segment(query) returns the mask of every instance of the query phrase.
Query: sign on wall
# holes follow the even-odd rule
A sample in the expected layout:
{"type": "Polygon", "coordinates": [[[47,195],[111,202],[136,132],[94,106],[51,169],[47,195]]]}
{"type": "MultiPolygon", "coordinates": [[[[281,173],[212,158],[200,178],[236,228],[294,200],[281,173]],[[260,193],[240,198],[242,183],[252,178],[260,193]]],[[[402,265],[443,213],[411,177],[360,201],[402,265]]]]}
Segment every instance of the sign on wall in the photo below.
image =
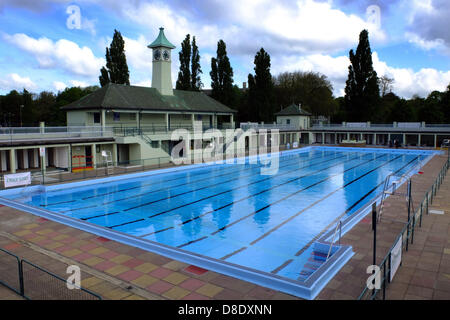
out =
{"type": "Polygon", "coordinates": [[[401,263],[402,253],[402,236],[401,234],[397,242],[393,248],[391,252],[390,261],[391,268],[390,273],[390,280],[391,282],[397,270],[401,263]]]}
{"type": "Polygon", "coordinates": [[[5,188],[18,186],[27,185],[31,184],[31,174],[30,172],[26,172],[24,173],[18,173],[14,174],[4,175],[4,184],[5,188]]]}
{"type": "Polygon", "coordinates": [[[44,157],[45,155],[45,147],[40,147],[39,149],[40,157],[44,157]]]}

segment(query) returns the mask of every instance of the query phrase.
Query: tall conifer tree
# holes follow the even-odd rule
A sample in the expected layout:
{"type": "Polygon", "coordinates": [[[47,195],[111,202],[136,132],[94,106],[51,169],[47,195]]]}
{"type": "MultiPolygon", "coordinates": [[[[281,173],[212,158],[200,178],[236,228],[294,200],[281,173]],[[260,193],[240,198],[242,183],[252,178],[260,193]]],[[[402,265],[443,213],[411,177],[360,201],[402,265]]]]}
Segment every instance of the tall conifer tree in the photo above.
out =
{"type": "Polygon", "coordinates": [[[192,49],[191,70],[191,90],[196,91],[198,91],[204,86],[199,75],[203,73],[200,64],[200,59],[199,50],[196,44],[196,39],[194,35],[192,42],[192,49]]]}
{"type": "Polygon", "coordinates": [[[217,56],[212,58],[211,63],[211,70],[210,74],[211,78],[212,96],[215,99],[228,106],[232,106],[236,101],[233,88],[233,70],[230,64],[226,49],[226,45],[224,41],[220,40],[217,47],[217,56]]]}
{"type": "Polygon", "coordinates": [[[272,122],[274,118],[274,113],[275,111],[273,101],[273,84],[270,70],[271,64],[269,54],[262,48],[257,53],[254,60],[255,68],[255,76],[249,74],[248,78],[249,86],[249,95],[248,99],[251,121],[257,121],[272,122]]]}
{"type": "Polygon", "coordinates": [[[127,64],[125,52],[124,47],[125,44],[120,32],[114,29],[114,34],[113,39],[110,45],[110,48],[106,48],[106,68],[102,66],[101,73],[99,80],[102,87],[107,84],[111,82],[112,83],[119,84],[130,85],[129,78],[129,70],[127,64]]]}
{"type": "Polygon", "coordinates": [[[352,48],[349,53],[351,64],[349,67],[349,72],[348,79],[346,83],[345,94],[345,103],[348,117],[347,121],[371,121],[375,114],[380,100],[380,94],[378,78],[375,70],[373,69],[372,54],[367,30],[363,30],[360,34],[359,39],[359,43],[355,53],[352,48]]]}
{"type": "Polygon", "coordinates": [[[190,36],[188,33],[181,45],[181,51],[179,52],[180,68],[178,75],[178,78],[176,84],[176,89],[181,90],[191,90],[191,74],[190,69],[191,53],[191,49],[190,36]]]}

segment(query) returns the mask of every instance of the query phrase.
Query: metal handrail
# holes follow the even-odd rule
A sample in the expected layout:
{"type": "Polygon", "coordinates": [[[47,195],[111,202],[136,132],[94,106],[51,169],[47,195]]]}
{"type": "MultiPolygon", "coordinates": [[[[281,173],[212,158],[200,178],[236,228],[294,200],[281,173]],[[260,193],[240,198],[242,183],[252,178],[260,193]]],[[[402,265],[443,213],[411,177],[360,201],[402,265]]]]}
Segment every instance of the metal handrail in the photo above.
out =
{"type": "MultiPolygon", "coordinates": [[[[402,250],[404,246],[407,252],[409,240],[413,244],[415,226],[419,220],[419,227],[421,226],[422,220],[423,212],[429,213],[429,206],[432,202],[435,195],[447,173],[450,167],[450,158],[448,158],[441,169],[435,181],[425,194],[425,196],[417,210],[413,209],[413,213],[410,218],[401,231],[386,255],[378,266],[380,270],[373,275],[375,277],[381,270],[383,267],[383,277],[382,281],[383,289],[383,299],[385,298],[386,282],[386,267],[388,259],[390,259],[391,253],[401,236],[406,233],[405,241],[402,238],[402,250]]],[[[360,300],[365,296],[369,289],[366,286],[357,299],[360,300]]],[[[371,300],[375,299],[380,289],[374,289],[373,293],[369,297],[371,300]]],[[[389,271],[390,273],[390,266],[389,271]]]]}
{"type": "Polygon", "coordinates": [[[340,219],[336,226],[331,243],[329,249],[327,256],[326,261],[329,259],[334,242],[337,231],[339,228],[339,243],[340,245],[341,237],[342,222],[340,219]]]}

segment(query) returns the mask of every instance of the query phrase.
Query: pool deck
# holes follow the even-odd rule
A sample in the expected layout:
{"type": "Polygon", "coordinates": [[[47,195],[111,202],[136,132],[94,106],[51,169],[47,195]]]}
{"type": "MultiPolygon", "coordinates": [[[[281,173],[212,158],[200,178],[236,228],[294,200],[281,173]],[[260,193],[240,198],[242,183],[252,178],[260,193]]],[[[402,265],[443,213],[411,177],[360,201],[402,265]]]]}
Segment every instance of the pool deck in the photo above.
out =
{"type": "MultiPolygon", "coordinates": [[[[395,276],[392,283],[388,285],[385,298],[393,300],[403,300],[422,299],[427,300],[450,299],[450,196],[450,175],[446,176],[429,210],[442,210],[446,213],[442,215],[431,214],[423,216],[422,227],[416,227],[413,244],[409,244],[409,250],[402,253],[402,263],[395,276]]],[[[357,299],[365,287],[366,280],[370,276],[366,272],[368,266],[373,264],[373,234],[371,220],[371,213],[342,237],[342,244],[351,245],[355,254],[327,285],[321,292],[316,299],[329,300],[338,300],[357,299]]],[[[404,196],[387,197],[385,210],[381,221],[377,226],[377,252],[376,265],[380,264],[407,222],[407,210],[404,196]]],[[[447,158],[447,156],[434,156],[421,170],[424,174],[417,174],[412,177],[412,194],[415,208],[418,208],[426,193],[433,183],[447,158]]],[[[399,193],[405,193],[406,185],[398,189],[399,193]]]]}
{"type": "MultiPolygon", "coordinates": [[[[82,286],[100,295],[105,299],[157,299],[192,300],[211,299],[216,300],[229,299],[244,300],[297,299],[299,298],[214,272],[202,269],[152,253],[113,241],[20,211],[4,206],[0,206],[0,247],[63,277],[67,278],[66,269],[68,265],[79,265],[82,271],[82,286]]],[[[430,209],[445,210],[445,215],[424,215],[421,228],[416,229],[414,240],[408,251],[403,253],[403,263],[393,281],[388,288],[387,299],[450,299],[450,196],[450,176],[447,176],[430,209]]],[[[360,222],[342,238],[341,243],[354,246],[355,255],[328,284],[316,299],[356,299],[363,290],[367,278],[366,267],[372,264],[372,236],[370,215],[360,222]]],[[[378,226],[377,263],[380,263],[406,222],[406,206],[403,198],[391,198],[386,201],[387,205],[382,221],[378,226]]],[[[425,174],[413,176],[412,182],[414,203],[420,203],[447,158],[443,156],[435,156],[422,170],[425,174]]],[[[20,297],[0,285],[0,299],[20,299],[20,297]]]]}
{"type": "MultiPolygon", "coordinates": [[[[0,247],[9,251],[21,258],[25,259],[62,277],[67,278],[66,270],[68,265],[78,265],[81,270],[82,286],[100,295],[105,299],[119,300],[124,299],[147,299],[151,300],[170,299],[202,300],[241,299],[249,300],[258,299],[298,299],[289,295],[193,266],[166,258],[162,256],[113,241],[73,228],[4,206],[0,210],[0,247]]],[[[0,291],[0,299],[3,299],[3,291],[0,291]]]]}

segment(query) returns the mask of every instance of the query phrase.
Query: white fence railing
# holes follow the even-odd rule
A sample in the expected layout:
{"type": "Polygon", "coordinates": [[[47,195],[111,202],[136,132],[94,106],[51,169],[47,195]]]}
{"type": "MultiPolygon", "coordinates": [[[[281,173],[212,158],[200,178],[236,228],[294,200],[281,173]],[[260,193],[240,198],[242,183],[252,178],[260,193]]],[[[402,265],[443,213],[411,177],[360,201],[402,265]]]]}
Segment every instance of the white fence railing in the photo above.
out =
{"type": "Polygon", "coordinates": [[[112,127],[102,127],[98,126],[94,127],[84,127],[78,126],[80,127],[0,127],[0,142],[11,142],[20,141],[41,140],[56,139],[79,138],[113,137],[113,131],[112,127]]]}

